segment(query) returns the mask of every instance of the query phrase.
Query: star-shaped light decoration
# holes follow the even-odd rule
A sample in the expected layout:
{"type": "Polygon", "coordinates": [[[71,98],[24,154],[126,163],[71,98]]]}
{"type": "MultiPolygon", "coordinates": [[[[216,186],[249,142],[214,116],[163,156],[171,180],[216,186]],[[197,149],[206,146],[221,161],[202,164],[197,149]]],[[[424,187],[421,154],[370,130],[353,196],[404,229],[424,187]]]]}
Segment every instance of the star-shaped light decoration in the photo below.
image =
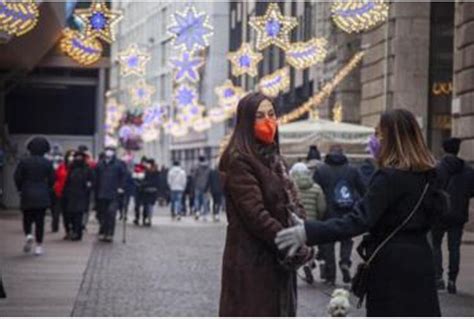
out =
{"type": "Polygon", "coordinates": [[[326,58],[327,52],[326,46],[327,44],[327,40],[323,38],[314,38],[306,42],[301,42],[291,43],[291,46],[287,50],[285,56],[287,62],[292,66],[297,69],[304,69],[321,62],[326,58]]]}
{"type": "Polygon", "coordinates": [[[150,105],[152,96],[155,92],[155,88],[151,85],[147,84],[144,79],[139,79],[133,86],[129,88],[129,93],[131,98],[131,102],[134,106],[138,107],[140,106],[144,107],[150,105]]]}
{"type": "Polygon", "coordinates": [[[196,88],[186,84],[181,84],[175,89],[174,100],[174,104],[179,108],[177,109],[181,109],[187,106],[197,104],[198,97],[198,93],[196,89],[196,88]]]}
{"type": "Polygon", "coordinates": [[[204,59],[197,57],[193,57],[188,51],[183,51],[179,58],[174,58],[170,59],[170,63],[171,67],[175,69],[175,82],[181,82],[187,79],[191,82],[195,83],[199,81],[200,77],[198,69],[204,64],[204,59]]]}
{"type": "Polygon", "coordinates": [[[75,9],[75,15],[85,24],[85,32],[86,36],[99,38],[111,44],[115,39],[115,34],[113,29],[114,25],[120,21],[123,15],[121,11],[110,10],[104,1],[94,1],[88,9],[75,9]]]}
{"type": "Polygon", "coordinates": [[[209,45],[209,38],[213,33],[213,29],[209,22],[209,16],[204,12],[197,12],[196,8],[192,6],[188,6],[183,13],[178,11],[172,15],[172,23],[168,28],[169,33],[171,34],[174,40],[173,45],[178,48],[191,52],[205,48],[209,45]]]}
{"type": "Polygon", "coordinates": [[[239,101],[244,94],[244,90],[240,87],[233,85],[232,81],[228,79],[224,83],[224,84],[215,88],[215,92],[218,97],[219,105],[223,107],[236,107],[239,101]]]}
{"type": "Polygon", "coordinates": [[[151,106],[144,109],[142,117],[144,126],[145,125],[158,125],[162,123],[165,115],[166,113],[166,108],[161,105],[157,103],[156,103],[151,106]]]}
{"type": "Polygon", "coordinates": [[[278,96],[279,92],[286,90],[289,86],[290,82],[289,73],[289,67],[284,67],[284,68],[277,70],[271,74],[268,75],[261,78],[258,86],[260,91],[264,94],[270,97],[274,97],[278,96]]]}
{"type": "Polygon", "coordinates": [[[37,25],[39,14],[38,4],[31,0],[25,1],[12,1],[0,0],[0,31],[6,32],[7,34],[15,36],[21,36],[32,30],[37,25]]]}
{"type": "Polygon", "coordinates": [[[150,55],[145,51],[140,50],[137,45],[138,44],[133,43],[126,49],[118,53],[118,61],[121,67],[120,70],[121,75],[125,77],[134,74],[138,76],[144,76],[146,71],[145,68],[147,63],[150,59],[150,55]]]}
{"type": "Polygon", "coordinates": [[[276,45],[282,49],[286,50],[289,46],[290,36],[289,38],[290,31],[298,25],[297,18],[291,17],[283,16],[277,3],[270,3],[265,14],[263,16],[251,17],[249,23],[257,32],[256,47],[258,50],[262,50],[272,44],[276,45]]]}
{"type": "Polygon", "coordinates": [[[263,59],[263,55],[259,52],[253,51],[251,45],[248,43],[242,43],[241,47],[237,51],[228,53],[227,57],[230,61],[232,65],[231,71],[234,76],[239,76],[245,74],[247,74],[252,77],[256,76],[258,72],[257,67],[258,63],[263,59]]]}
{"type": "Polygon", "coordinates": [[[197,104],[193,105],[191,105],[187,106],[180,110],[180,111],[177,116],[181,121],[183,123],[187,125],[191,125],[195,120],[201,117],[203,112],[205,108],[201,105],[197,104]]]}
{"type": "Polygon", "coordinates": [[[101,57],[103,50],[102,44],[97,39],[88,37],[78,31],[67,28],[63,30],[63,35],[60,41],[60,46],[61,50],[71,58],[77,62],[82,65],[89,65],[93,64],[98,61],[101,57]]]}
{"type": "Polygon", "coordinates": [[[369,30],[384,22],[388,18],[389,6],[384,0],[337,0],[333,2],[331,9],[333,21],[339,28],[348,33],[357,33],[369,30]]]}

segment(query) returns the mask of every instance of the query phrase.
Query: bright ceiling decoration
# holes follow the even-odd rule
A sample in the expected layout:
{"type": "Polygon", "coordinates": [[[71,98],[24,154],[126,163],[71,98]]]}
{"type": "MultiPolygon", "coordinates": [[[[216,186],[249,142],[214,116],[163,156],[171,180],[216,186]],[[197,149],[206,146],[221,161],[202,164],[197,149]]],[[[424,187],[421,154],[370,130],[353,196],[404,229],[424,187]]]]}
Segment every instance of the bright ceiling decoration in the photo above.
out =
{"type": "Polygon", "coordinates": [[[139,76],[144,76],[146,72],[146,65],[150,59],[150,54],[144,50],[140,50],[137,44],[134,43],[130,45],[129,44],[128,48],[118,53],[118,61],[120,65],[120,71],[121,75],[125,77],[133,74],[139,76]]]}
{"type": "Polygon", "coordinates": [[[265,14],[262,16],[255,16],[250,18],[249,25],[255,29],[257,33],[256,46],[257,50],[261,50],[273,44],[285,50],[289,47],[291,30],[298,25],[297,18],[291,17],[283,16],[277,3],[270,3],[265,14]]]}
{"type": "Polygon", "coordinates": [[[72,59],[78,63],[85,66],[93,64],[97,62],[101,57],[103,50],[102,44],[97,39],[93,38],[89,38],[77,31],[67,28],[63,30],[63,35],[60,41],[60,47],[62,51],[72,59]]]}
{"type": "Polygon", "coordinates": [[[262,77],[259,83],[258,87],[261,92],[266,95],[270,97],[276,97],[279,93],[288,89],[290,84],[289,67],[285,67],[276,71],[266,76],[262,77]]]}
{"type": "Polygon", "coordinates": [[[139,79],[133,86],[129,88],[129,93],[131,98],[131,102],[133,106],[138,107],[145,107],[151,104],[151,100],[152,96],[155,92],[155,88],[151,85],[147,84],[144,79],[139,79]]]}
{"type": "Polygon", "coordinates": [[[200,57],[193,57],[188,51],[183,51],[178,58],[170,58],[170,64],[175,70],[175,81],[179,83],[185,80],[195,83],[199,81],[200,77],[198,69],[204,64],[204,59],[200,57]]]}
{"type": "Polygon", "coordinates": [[[323,62],[326,57],[327,53],[327,40],[323,38],[314,38],[306,42],[301,42],[291,43],[291,47],[286,50],[285,57],[288,64],[297,69],[305,69],[318,63],[323,62]]]}
{"type": "Polygon", "coordinates": [[[115,39],[115,32],[113,29],[115,24],[119,22],[123,16],[121,11],[112,10],[108,8],[105,2],[101,1],[94,1],[88,9],[75,9],[75,15],[84,23],[85,27],[84,33],[89,37],[96,37],[101,39],[111,44],[115,39]]]}
{"type": "Polygon", "coordinates": [[[237,51],[228,53],[227,56],[231,63],[231,70],[233,76],[240,76],[246,74],[253,77],[257,75],[258,73],[257,67],[259,63],[263,58],[263,55],[259,52],[253,51],[251,45],[248,43],[242,43],[241,47],[237,51]]]}
{"type": "Polygon", "coordinates": [[[363,31],[367,31],[381,24],[388,18],[389,6],[384,0],[337,0],[333,2],[331,9],[333,21],[340,29],[348,33],[358,33],[363,31]]]}
{"type": "Polygon", "coordinates": [[[6,32],[8,34],[14,36],[21,36],[32,30],[37,24],[39,16],[39,11],[38,6],[33,0],[25,1],[12,1],[0,0],[0,31],[6,32]]]}

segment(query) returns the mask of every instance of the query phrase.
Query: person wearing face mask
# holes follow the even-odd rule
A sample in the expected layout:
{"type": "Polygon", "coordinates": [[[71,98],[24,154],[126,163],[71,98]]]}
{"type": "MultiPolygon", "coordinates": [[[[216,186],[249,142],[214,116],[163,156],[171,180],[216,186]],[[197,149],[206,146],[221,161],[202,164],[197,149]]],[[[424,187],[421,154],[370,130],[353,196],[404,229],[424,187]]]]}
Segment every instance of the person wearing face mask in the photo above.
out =
{"type": "Polygon", "coordinates": [[[280,155],[276,114],[272,101],[261,93],[250,93],[238,103],[236,125],[232,136],[220,160],[219,169],[225,197],[228,225],[223,260],[219,316],[295,316],[297,307],[296,280],[296,269],[308,262],[313,256],[312,249],[303,245],[293,257],[286,257],[284,253],[280,253],[274,242],[277,233],[293,224],[295,215],[305,219],[306,214],[299,200],[295,186],[288,175],[287,167],[280,155]]]}
{"type": "Polygon", "coordinates": [[[341,216],[325,221],[310,220],[288,229],[279,232],[275,242],[282,251],[287,251],[290,256],[303,245],[325,244],[343,240],[367,233],[357,250],[366,264],[360,264],[358,274],[354,278],[353,290],[362,301],[366,299],[367,316],[386,317],[437,317],[441,315],[435,280],[435,268],[433,264],[433,253],[427,238],[427,234],[449,205],[439,188],[435,160],[427,146],[417,120],[413,114],[403,109],[393,109],[382,114],[377,130],[377,139],[373,141],[378,168],[371,180],[366,195],[352,207],[351,211],[341,216]]]}
{"type": "Polygon", "coordinates": [[[112,147],[107,147],[105,150],[104,157],[98,164],[95,171],[95,190],[97,214],[100,226],[99,233],[99,240],[107,242],[112,242],[114,236],[116,216],[119,206],[120,193],[123,195],[126,181],[126,164],[116,158],[116,150],[112,147]]]}
{"type": "Polygon", "coordinates": [[[71,239],[72,231],[72,222],[71,217],[64,208],[65,204],[66,204],[63,195],[64,188],[69,168],[74,159],[75,150],[68,150],[65,154],[63,162],[59,165],[55,171],[55,182],[53,187],[56,200],[55,201],[55,206],[53,209],[57,211],[58,215],[62,215],[63,221],[63,225],[65,233],[64,240],[68,240],[71,239]]]}
{"type": "MultiPolygon", "coordinates": [[[[53,189],[51,196],[51,202],[52,200],[51,207],[51,230],[54,234],[59,231],[60,218],[61,212],[60,205],[61,205],[60,201],[57,197],[53,189]]],[[[60,153],[59,146],[55,145],[53,148],[52,157],[52,162],[55,173],[64,160],[64,156],[60,153]]]]}

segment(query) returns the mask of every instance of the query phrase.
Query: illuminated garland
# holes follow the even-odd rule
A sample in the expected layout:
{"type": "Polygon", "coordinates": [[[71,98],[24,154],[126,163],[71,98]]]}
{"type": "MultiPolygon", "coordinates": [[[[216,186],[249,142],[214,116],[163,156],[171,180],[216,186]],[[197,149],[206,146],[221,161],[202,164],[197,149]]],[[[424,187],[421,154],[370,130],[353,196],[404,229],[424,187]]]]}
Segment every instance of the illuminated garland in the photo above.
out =
{"type": "Polygon", "coordinates": [[[343,107],[341,103],[341,102],[338,101],[334,106],[332,111],[333,117],[333,121],[337,123],[338,123],[342,122],[343,118],[343,107]]]}
{"type": "Polygon", "coordinates": [[[21,36],[32,30],[37,25],[39,14],[38,5],[32,0],[20,2],[18,1],[12,1],[0,0],[0,31],[5,32],[10,35],[17,36],[21,36]]]}
{"type": "Polygon", "coordinates": [[[292,66],[297,69],[304,69],[321,62],[326,58],[327,52],[326,46],[327,44],[327,40],[323,38],[314,38],[306,42],[300,42],[292,43],[290,47],[287,50],[285,54],[286,61],[292,66]]]}
{"type": "Polygon", "coordinates": [[[349,73],[361,62],[363,57],[365,53],[363,51],[354,55],[348,63],[341,69],[337,73],[332,80],[325,84],[320,92],[317,93],[306,102],[294,110],[284,115],[279,119],[279,123],[283,124],[291,122],[299,118],[313,109],[319,106],[332,92],[339,83],[346,78],[349,73]]]}
{"type": "Polygon", "coordinates": [[[246,92],[240,87],[233,85],[232,81],[228,79],[224,83],[224,84],[215,88],[215,92],[218,97],[218,104],[222,107],[227,111],[231,111],[236,108],[239,101],[243,96],[246,92]]]}
{"type": "Polygon", "coordinates": [[[210,118],[206,117],[202,117],[198,119],[192,124],[193,131],[194,130],[198,132],[202,132],[211,128],[212,124],[210,118]]]}
{"type": "Polygon", "coordinates": [[[237,51],[228,53],[227,56],[232,65],[231,70],[233,76],[239,76],[245,74],[253,77],[257,75],[258,72],[257,67],[259,63],[263,58],[263,56],[261,53],[253,51],[249,43],[242,43],[241,47],[237,51]]]}
{"type": "Polygon", "coordinates": [[[90,65],[96,63],[101,57],[103,50],[103,48],[100,42],[94,38],[89,38],[77,31],[67,28],[63,30],[63,36],[60,42],[60,49],[67,55],[72,59],[82,65],[90,65]]]}
{"type": "Polygon", "coordinates": [[[137,107],[143,106],[143,107],[147,106],[151,104],[151,98],[153,94],[154,94],[156,90],[153,86],[146,83],[145,80],[141,79],[134,84],[129,90],[132,105],[136,106],[137,107]]]}
{"type": "Polygon", "coordinates": [[[389,6],[384,0],[335,0],[331,8],[333,21],[339,28],[348,33],[357,33],[369,30],[384,22],[388,18],[389,6]]]}
{"type": "Polygon", "coordinates": [[[177,107],[179,109],[183,109],[184,107],[197,104],[198,97],[198,93],[195,87],[185,84],[180,84],[175,90],[174,99],[174,103],[177,107]]]}
{"type": "Polygon", "coordinates": [[[266,76],[262,77],[259,83],[258,87],[261,92],[266,95],[270,97],[274,97],[278,96],[279,92],[284,91],[289,88],[290,83],[289,70],[288,66],[278,70],[266,76]]]}
{"type": "Polygon", "coordinates": [[[125,77],[134,74],[138,76],[142,76],[145,75],[146,69],[145,70],[146,65],[150,59],[150,54],[145,51],[140,50],[137,45],[138,44],[133,43],[125,50],[118,53],[118,61],[121,67],[120,70],[120,74],[125,77]]]}
{"type": "Polygon", "coordinates": [[[199,73],[198,69],[204,64],[204,60],[199,57],[194,57],[188,52],[184,51],[179,58],[175,59],[170,59],[170,64],[175,70],[175,82],[181,82],[187,80],[194,83],[199,81],[200,79],[199,73]]]}
{"type": "Polygon", "coordinates": [[[214,107],[216,108],[211,108],[209,111],[209,118],[210,118],[212,122],[218,123],[223,121],[227,119],[228,117],[228,115],[222,107],[214,107]]]}
{"type": "Polygon", "coordinates": [[[118,103],[115,98],[109,98],[105,105],[106,116],[105,123],[105,129],[107,134],[113,135],[123,117],[126,109],[124,105],[118,103]]]}

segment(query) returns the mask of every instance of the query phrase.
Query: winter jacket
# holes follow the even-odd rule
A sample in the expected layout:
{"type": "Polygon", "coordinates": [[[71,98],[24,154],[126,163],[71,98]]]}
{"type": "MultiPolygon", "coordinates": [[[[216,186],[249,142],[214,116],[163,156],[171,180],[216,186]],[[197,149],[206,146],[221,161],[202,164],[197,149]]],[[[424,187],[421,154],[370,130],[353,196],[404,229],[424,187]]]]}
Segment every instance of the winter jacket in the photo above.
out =
{"type": "Polygon", "coordinates": [[[60,165],[57,169],[55,173],[55,175],[54,192],[57,198],[62,198],[63,192],[67,177],[68,171],[66,163],[62,162],[60,165]]]}
{"type": "Polygon", "coordinates": [[[177,166],[173,166],[169,171],[167,176],[167,180],[169,187],[172,191],[184,191],[186,187],[187,178],[186,173],[181,167],[177,166]]]}
{"type": "Polygon", "coordinates": [[[143,181],[141,186],[142,196],[143,203],[149,205],[153,205],[156,203],[158,196],[158,192],[160,179],[159,172],[157,171],[146,171],[145,173],[145,177],[143,181]]]}
{"type": "Polygon", "coordinates": [[[371,179],[376,170],[376,166],[375,165],[371,159],[366,159],[362,164],[359,169],[359,172],[362,179],[365,185],[368,186],[371,179]]]}
{"type": "Polygon", "coordinates": [[[42,156],[34,155],[21,160],[14,173],[14,178],[17,189],[20,193],[21,199],[21,210],[27,210],[45,209],[51,207],[51,194],[55,176],[52,163],[42,156]]]}
{"type": "Polygon", "coordinates": [[[73,162],[69,170],[65,184],[63,194],[63,201],[66,212],[76,213],[81,212],[85,212],[89,210],[89,196],[93,181],[93,175],[92,171],[86,162],[81,163],[73,162]]]}
{"type": "Polygon", "coordinates": [[[365,194],[366,188],[357,169],[349,165],[347,157],[343,154],[329,153],[325,159],[325,163],[316,170],[313,177],[314,182],[321,186],[325,195],[328,208],[327,213],[325,218],[329,218],[338,217],[351,210],[349,209],[341,208],[337,206],[334,193],[337,183],[343,179],[344,179],[348,182],[352,190],[354,197],[354,203],[365,194]]]}
{"type": "Polygon", "coordinates": [[[437,167],[438,179],[440,187],[448,193],[450,197],[450,211],[445,213],[437,226],[448,226],[462,225],[468,221],[469,215],[469,205],[470,199],[474,197],[474,170],[470,167],[461,159],[453,155],[445,155],[437,167]]]}
{"type": "Polygon", "coordinates": [[[210,181],[210,174],[211,170],[208,164],[209,163],[203,162],[205,163],[200,163],[196,169],[194,177],[194,183],[195,189],[196,191],[205,192],[209,191],[210,181]]]}
{"type": "Polygon", "coordinates": [[[221,183],[220,178],[220,174],[218,170],[214,169],[210,171],[210,191],[212,196],[214,197],[218,197],[223,195],[223,192],[221,183]]]}
{"type": "Polygon", "coordinates": [[[313,181],[308,170],[308,172],[293,171],[291,176],[297,186],[298,190],[299,197],[304,207],[307,214],[308,218],[311,218],[320,220],[324,218],[324,214],[326,210],[326,202],[324,193],[321,187],[313,181]]]}
{"type": "Polygon", "coordinates": [[[109,161],[105,160],[101,160],[98,164],[95,170],[95,186],[96,198],[100,200],[102,199],[113,200],[117,200],[119,195],[118,190],[119,189],[125,190],[126,176],[126,166],[123,162],[116,158],[114,158],[109,161]]]}

